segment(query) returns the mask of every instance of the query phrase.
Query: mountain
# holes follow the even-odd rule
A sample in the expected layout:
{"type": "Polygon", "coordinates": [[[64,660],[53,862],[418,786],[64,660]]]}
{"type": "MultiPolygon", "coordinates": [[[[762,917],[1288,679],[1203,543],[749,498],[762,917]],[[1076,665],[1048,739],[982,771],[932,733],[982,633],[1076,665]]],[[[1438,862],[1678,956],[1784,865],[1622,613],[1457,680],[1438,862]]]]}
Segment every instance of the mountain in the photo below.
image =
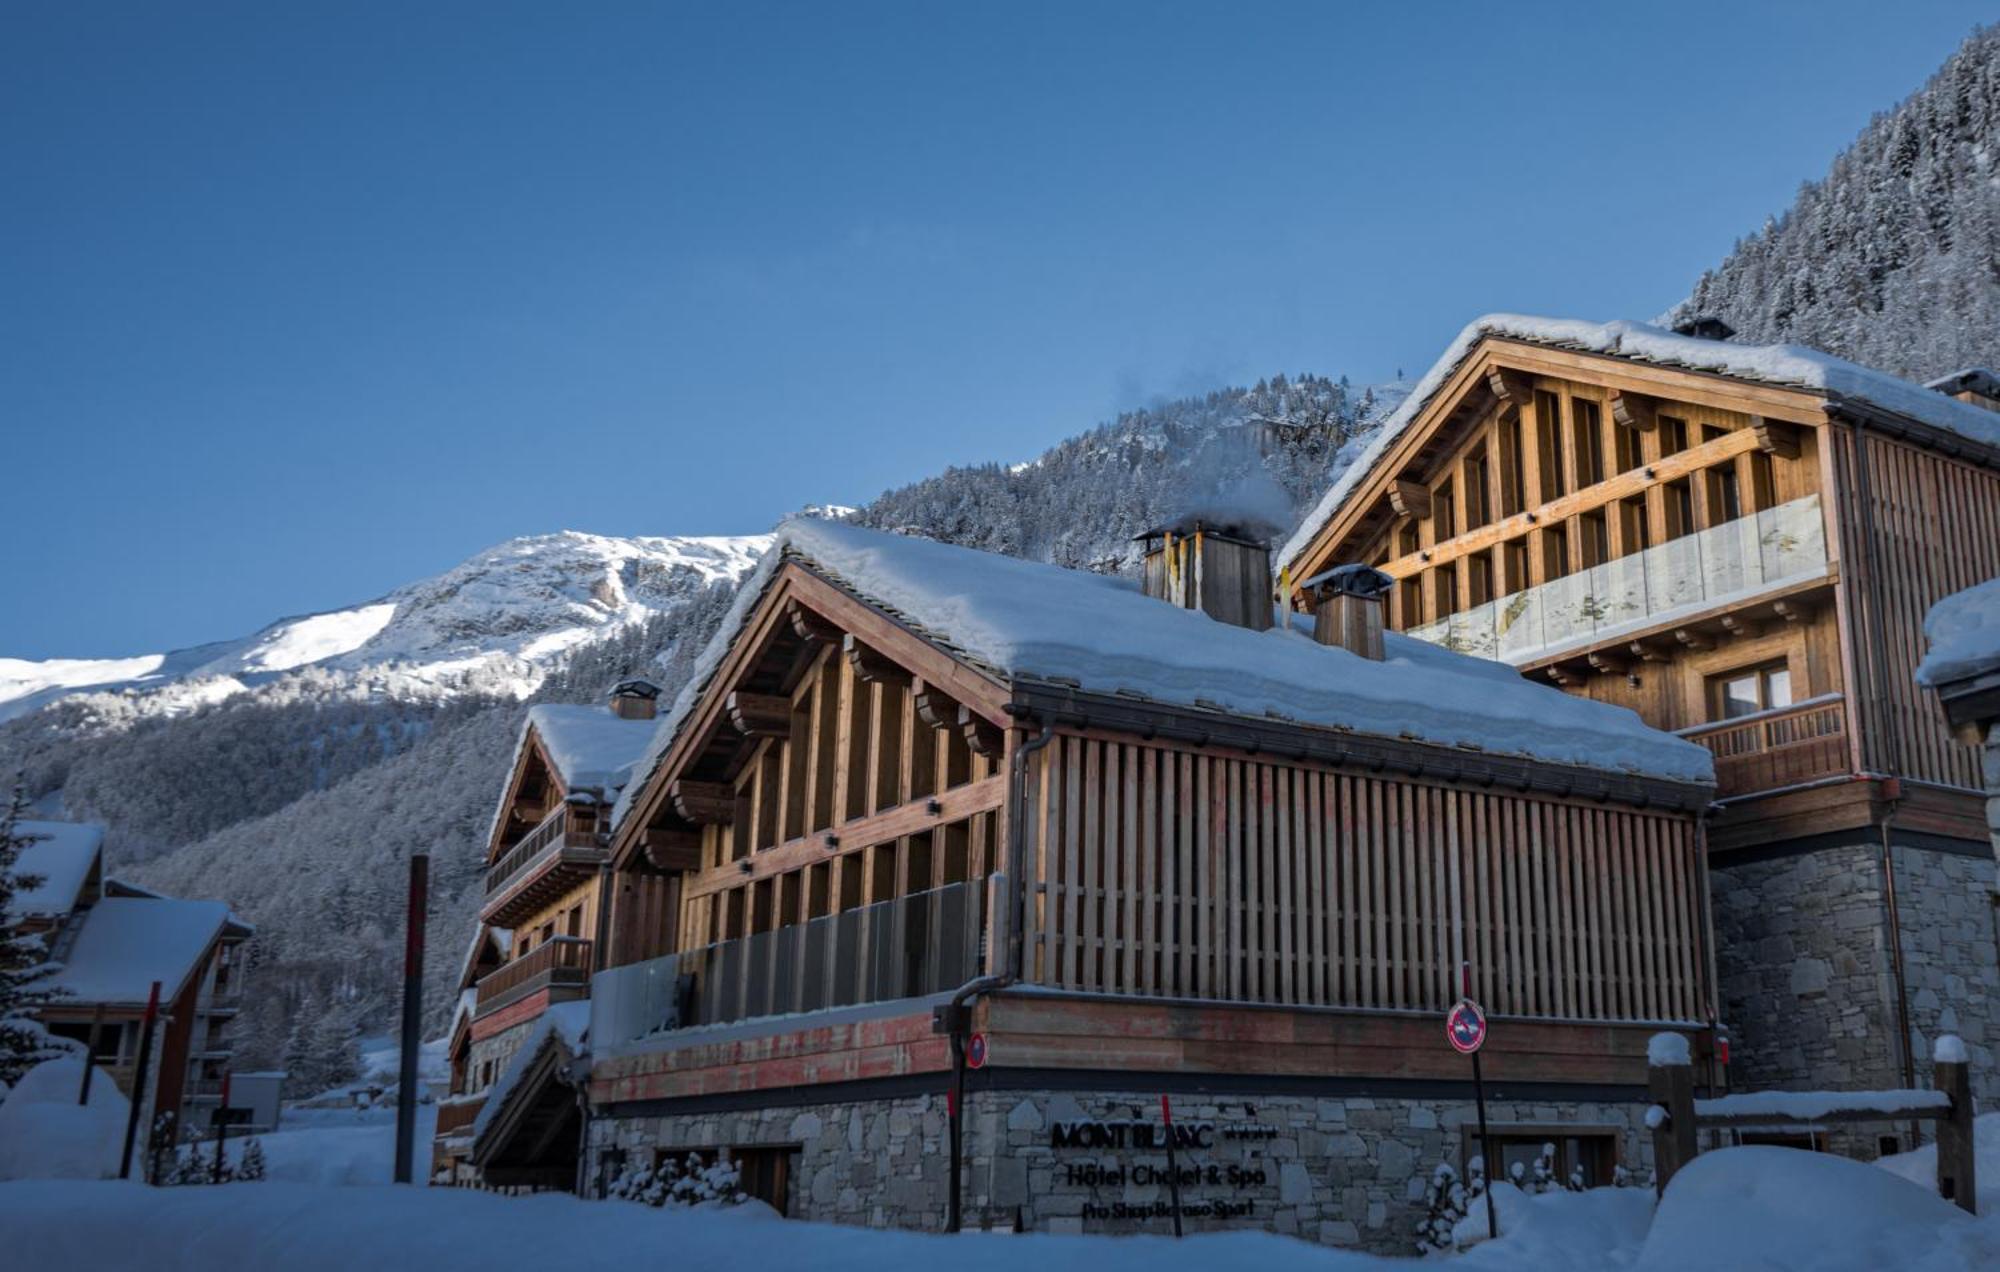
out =
{"type": "Polygon", "coordinates": [[[167,653],[101,660],[0,660],[0,721],[23,716],[64,697],[82,693],[115,693],[135,703],[140,713],[177,713],[233,697],[309,668],[324,673],[331,694],[344,685],[356,696],[427,700],[466,690],[519,697],[532,691],[560,655],[598,634],[676,606],[715,581],[740,577],[769,543],[767,538],[617,538],[567,532],[508,540],[444,572],[356,606],[279,620],[247,637],[167,653]]]}
{"type": "Polygon", "coordinates": [[[1750,342],[1786,341],[1809,345],[1922,382],[1969,366],[2000,366],[2000,136],[2000,25],[1975,32],[1918,93],[1873,120],[1820,181],[1804,184],[1792,207],[1739,244],[1667,317],[1675,321],[1698,314],[1721,317],[1750,342]]]}

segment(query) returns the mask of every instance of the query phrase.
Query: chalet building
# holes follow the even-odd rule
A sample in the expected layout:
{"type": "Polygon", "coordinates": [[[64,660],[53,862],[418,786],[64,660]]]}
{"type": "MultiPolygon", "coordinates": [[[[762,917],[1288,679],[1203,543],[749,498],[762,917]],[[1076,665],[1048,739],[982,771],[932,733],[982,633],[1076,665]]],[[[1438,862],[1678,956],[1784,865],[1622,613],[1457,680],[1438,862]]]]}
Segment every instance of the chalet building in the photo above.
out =
{"type": "Polygon", "coordinates": [[[1326,1242],[1403,1251],[1417,1211],[1411,1181],[1484,1152],[1499,1169],[1557,1143],[1562,1168],[1598,1183],[1650,1159],[1643,1123],[1646,1039],[1659,1028],[1686,1030],[1705,1053],[1716,1012],[1700,814],[1714,796],[1711,752],[1644,726],[1629,711],[1528,683],[1502,667],[1382,628],[1381,574],[1363,567],[1314,581],[1315,614],[1274,629],[1268,550],[1224,527],[1182,526],[1150,536],[1146,586],[829,522],[787,524],[657,735],[615,810],[609,951],[590,998],[587,1175],[592,1190],[666,1155],[732,1156],[749,1190],[793,1216],[877,1226],[942,1227],[951,1195],[953,1055],[964,1053],[961,1154],[965,1223],[1051,1231],[1167,1232],[1172,1220],[1160,1098],[1172,1099],[1182,1208],[1189,1228],[1266,1227],[1326,1242]],[[1466,1060],[1447,1045],[1442,1024],[1468,966],[1472,991],[1492,1015],[1490,1140],[1477,1139],[1466,1060]]]}
{"type": "Polygon", "coordinates": [[[174,1134],[196,1135],[208,1128],[224,1094],[224,1083],[235,1049],[231,1028],[243,1005],[246,943],[254,932],[221,902],[174,899],[107,877],[103,858],[103,828],[94,824],[26,820],[17,827],[30,841],[17,862],[17,873],[41,878],[39,887],[18,892],[6,923],[21,935],[40,938],[59,970],[39,985],[60,995],[37,1013],[50,1033],[82,1043],[128,1098],[140,1098],[145,1126],[161,1112],[172,1114],[174,1134]],[[136,1092],[145,1015],[154,982],[159,984],[159,1012],[147,1065],[146,1090],[136,1092]]]}
{"type": "Polygon", "coordinates": [[[1967,372],[1925,388],[1805,349],[1752,346],[1647,327],[1497,316],[1470,325],[1280,554],[1286,580],[1362,560],[1393,578],[1388,621],[1397,632],[1501,662],[1578,697],[1625,706],[1714,754],[1718,803],[1706,829],[1732,1082],[1758,1087],[1912,1086],[1937,1033],[1959,1033],[1979,1051],[1976,1069],[1990,1084],[2000,998],[1992,893],[1994,878],[1977,749],[1955,738],[1944,713],[1913,681],[1926,609],[1942,596],[2000,572],[2000,416],[1991,373],[1967,372]]]}
{"type": "Polygon", "coordinates": [[[608,812],[653,733],[658,687],[638,678],[616,685],[605,705],[541,704],[530,709],[489,835],[485,903],[460,976],[461,1003],[451,1030],[451,1093],[440,1102],[431,1178],[439,1183],[506,1188],[572,1188],[576,1174],[581,1098],[568,1072],[580,1040],[576,1029],[586,1020],[590,978],[602,963],[602,882],[608,864],[608,812]]]}

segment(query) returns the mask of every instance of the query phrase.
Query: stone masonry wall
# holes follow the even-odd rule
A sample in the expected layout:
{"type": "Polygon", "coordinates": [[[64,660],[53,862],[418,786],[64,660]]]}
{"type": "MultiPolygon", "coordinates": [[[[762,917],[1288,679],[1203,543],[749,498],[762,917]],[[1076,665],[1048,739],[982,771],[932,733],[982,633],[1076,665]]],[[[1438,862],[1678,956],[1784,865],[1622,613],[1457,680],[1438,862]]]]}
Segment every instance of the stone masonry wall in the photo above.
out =
{"type": "MultiPolygon", "coordinates": [[[[1879,847],[1860,842],[1779,859],[1716,868],[1711,872],[1724,1020],[1733,1043],[1729,1082],[1737,1090],[1886,1088],[1902,1085],[1894,981],[1879,847]]],[[[1931,1042],[1938,1033],[1958,1033],[1972,1048],[1975,1092],[1983,1102],[1998,1097],[1993,1052],[2000,1037],[2000,974],[1991,895],[1995,876],[1994,861],[1904,845],[1896,848],[1897,887],[1917,1082],[1927,1085],[1931,1042]]],[[[1842,1137],[1842,1150],[1872,1154],[1875,1136],[1899,1129],[1885,1124],[1842,1137]]]]}
{"type": "Polygon", "coordinates": [[[1983,770],[1985,786],[1988,792],[1987,808],[1989,829],[1996,861],[2000,861],[2000,721],[1996,721],[1989,727],[1983,750],[1983,770]]]}
{"type": "Polygon", "coordinates": [[[538,1018],[532,1018],[484,1039],[475,1041],[470,1045],[468,1091],[473,1094],[487,1087],[480,1079],[488,1061],[492,1064],[492,1077],[495,1081],[504,1073],[509,1062],[532,1031],[538,1018]]]}
{"type": "MultiPolygon", "coordinates": [[[[1179,1166],[1199,1175],[1182,1189],[1186,1229],[1257,1228],[1335,1245],[1410,1255],[1426,1179],[1440,1160],[1461,1167],[1461,1129],[1476,1118],[1470,1099],[1231,1097],[1189,1095],[1173,1101],[1177,1125],[1213,1124],[1213,1145],[1181,1152],[1179,1166]]],[[[893,1100],[647,1118],[594,1118],[589,1136],[593,1179],[610,1169],[603,1156],[615,1147],[629,1165],[664,1151],[769,1145],[796,1146],[787,1208],[792,1217],[861,1225],[935,1230],[943,1225],[948,1165],[944,1101],[923,1095],[893,1100]]],[[[967,1101],[965,1201],[967,1226],[1011,1227],[1017,1213],[1026,1231],[1168,1233],[1164,1148],[1053,1146],[1052,1123],[1158,1123],[1158,1093],[1085,1094],[1038,1092],[975,1092],[967,1101]]],[[[1493,1101],[1488,1116],[1495,1136],[1532,1123],[1538,1136],[1551,1124],[1613,1128],[1618,1163],[1650,1179],[1650,1140],[1643,1128],[1644,1103],[1493,1101]]]]}

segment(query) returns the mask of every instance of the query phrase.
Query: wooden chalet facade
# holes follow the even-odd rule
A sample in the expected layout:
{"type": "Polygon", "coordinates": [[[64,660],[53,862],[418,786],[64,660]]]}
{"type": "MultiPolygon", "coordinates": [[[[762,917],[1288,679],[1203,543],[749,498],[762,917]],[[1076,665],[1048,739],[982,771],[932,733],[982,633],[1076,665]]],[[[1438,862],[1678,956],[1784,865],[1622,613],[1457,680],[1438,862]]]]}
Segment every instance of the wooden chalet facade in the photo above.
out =
{"type": "MultiPolygon", "coordinates": [[[[933,1008],[962,991],[983,1060],[967,1077],[966,1214],[1044,1230],[1163,1230],[1165,1212],[1116,1180],[1164,1168],[1164,1156],[1085,1151],[1170,1093],[1199,1132],[1204,1185],[1192,1226],[1279,1225],[1345,1244],[1401,1246],[1410,1173],[1473,1151],[1462,1061],[1440,1036],[1464,966],[1496,1024],[1486,1063],[1498,1094],[1493,1160],[1554,1139],[1588,1176],[1638,1164],[1646,1037],[1665,1026],[1706,1038],[1715,1003],[1699,813],[1713,797],[1706,755],[1629,720],[1392,635],[1390,663],[1289,633],[1215,619],[1244,606],[1184,597],[1179,565],[1149,571],[1169,604],[1104,578],[828,523],[794,523],[716,644],[706,681],[667,721],[618,808],[608,964],[593,987],[587,1172],[599,1185],[664,1153],[732,1153],[757,1191],[789,1214],[935,1229],[945,1216],[940,1160],[952,1042],[933,1031],[933,1008]],[[1504,742],[1516,725],[1542,741],[1517,751],[1504,742]],[[1555,1129],[1536,1106],[1568,1101],[1555,1129]],[[1348,1155],[1306,1148],[1339,1137],[1348,1155]],[[1425,693],[1463,705],[1410,706],[1425,693]]],[[[1208,579],[1269,580],[1268,556],[1249,542],[1217,536],[1259,557],[1256,569],[1205,567],[1208,579]]],[[[1206,560],[1216,541],[1163,533],[1157,549],[1206,560]]]]}
{"type": "Polygon", "coordinates": [[[1709,823],[1727,1023],[1736,1031],[1737,1073],[1759,1085],[1906,1084],[1932,1033],[1953,1028],[1989,1043],[2000,1012],[1978,751],[1954,738],[1944,715],[1913,681],[1926,609],[1941,596],[2000,572],[2000,417],[1989,408],[1990,373],[1949,377],[1932,391],[1800,349],[1751,347],[1634,327],[1498,317],[1473,324],[1285,551],[1289,579],[1359,559],[1394,578],[1389,621],[1396,630],[1513,665],[1525,676],[1632,710],[1714,753],[1719,806],[1709,823]],[[1940,1024],[1946,970],[1976,986],[1940,1024]],[[1949,948],[1912,967],[1933,921],[1945,929],[1949,948]],[[1866,1038],[1839,1017],[1869,999],[1866,1038]],[[1972,920],[1961,920],[1963,898],[1978,896],[1972,920]]]}
{"type": "Polygon", "coordinates": [[[657,687],[636,679],[616,686],[605,705],[548,705],[531,707],[489,835],[480,926],[460,974],[461,1004],[451,1036],[451,1090],[441,1104],[431,1167],[433,1181],[468,1186],[567,1188],[573,1186],[579,1121],[574,1091],[540,1071],[508,1080],[518,1052],[550,1009],[587,998],[591,976],[601,965],[602,887],[608,864],[608,814],[629,766],[651,735],[657,687]],[[480,1118],[496,1084],[505,1083],[504,1098],[536,1109],[498,1109],[480,1118]],[[532,1144],[509,1131],[533,1122],[532,1144]]]}
{"type": "Polygon", "coordinates": [[[224,1099],[225,1081],[235,1054],[234,1023],[243,1008],[247,974],[246,945],[255,931],[220,902],[175,899],[121,882],[105,872],[102,827],[92,824],[24,820],[18,828],[30,840],[19,861],[19,873],[41,878],[40,887],[16,895],[21,912],[5,916],[13,932],[40,939],[59,969],[43,983],[58,995],[35,1013],[50,1033],[77,1042],[128,1098],[141,1100],[144,1125],[157,1127],[157,1142],[135,1146],[135,1171],[148,1172],[184,1138],[204,1133],[224,1099]],[[159,994],[149,1053],[142,1059],[148,1002],[157,981],[159,994]]]}

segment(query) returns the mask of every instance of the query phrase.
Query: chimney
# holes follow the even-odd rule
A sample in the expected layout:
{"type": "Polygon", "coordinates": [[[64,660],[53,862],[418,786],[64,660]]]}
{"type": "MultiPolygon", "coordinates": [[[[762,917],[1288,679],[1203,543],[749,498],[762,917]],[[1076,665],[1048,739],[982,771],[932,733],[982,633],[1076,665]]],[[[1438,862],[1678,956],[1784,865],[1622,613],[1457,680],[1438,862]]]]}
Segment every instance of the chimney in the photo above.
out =
{"type": "Polygon", "coordinates": [[[1927,387],[1964,402],[1989,410],[2000,411],[2000,376],[1985,368],[1974,367],[1962,370],[1928,383],[1927,387]]]}
{"type": "Polygon", "coordinates": [[[1337,567],[1306,581],[1300,586],[1313,600],[1315,617],[1314,638],[1320,644],[1336,646],[1363,657],[1378,661],[1384,659],[1383,616],[1386,595],[1393,584],[1391,577],[1372,567],[1357,563],[1337,567]]]}
{"type": "Polygon", "coordinates": [[[1147,595],[1183,608],[1200,610],[1215,620],[1261,632],[1272,626],[1273,603],[1269,546],[1235,526],[1209,523],[1199,518],[1186,518],[1172,526],[1151,530],[1137,537],[1144,545],[1143,589],[1147,595]]]}
{"type": "Polygon", "coordinates": [[[1697,315],[1676,324],[1673,329],[1676,334],[1705,340],[1726,341],[1734,336],[1735,330],[1721,319],[1710,315],[1697,315]]]}
{"type": "Polygon", "coordinates": [[[647,720],[655,718],[661,687],[641,677],[619,682],[611,691],[608,704],[611,711],[618,718],[632,720],[647,720]]]}

